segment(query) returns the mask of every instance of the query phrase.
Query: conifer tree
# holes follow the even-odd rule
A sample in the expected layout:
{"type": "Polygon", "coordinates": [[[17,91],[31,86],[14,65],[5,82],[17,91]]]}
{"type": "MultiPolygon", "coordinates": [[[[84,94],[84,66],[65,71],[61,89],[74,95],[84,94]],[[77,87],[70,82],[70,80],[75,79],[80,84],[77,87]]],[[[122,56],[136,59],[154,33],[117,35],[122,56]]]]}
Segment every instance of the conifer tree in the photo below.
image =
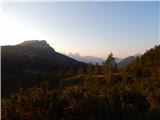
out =
{"type": "Polygon", "coordinates": [[[108,80],[109,84],[111,81],[111,76],[113,69],[113,68],[115,64],[114,60],[116,59],[114,58],[112,53],[111,52],[108,56],[108,57],[104,64],[104,72],[105,80],[108,80]]]}
{"type": "Polygon", "coordinates": [[[94,73],[95,75],[99,74],[99,64],[97,62],[94,69],[94,73]]]}
{"type": "Polygon", "coordinates": [[[91,75],[93,70],[93,66],[92,63],[89,63],[87,67],[87,75],[91,75]]]}

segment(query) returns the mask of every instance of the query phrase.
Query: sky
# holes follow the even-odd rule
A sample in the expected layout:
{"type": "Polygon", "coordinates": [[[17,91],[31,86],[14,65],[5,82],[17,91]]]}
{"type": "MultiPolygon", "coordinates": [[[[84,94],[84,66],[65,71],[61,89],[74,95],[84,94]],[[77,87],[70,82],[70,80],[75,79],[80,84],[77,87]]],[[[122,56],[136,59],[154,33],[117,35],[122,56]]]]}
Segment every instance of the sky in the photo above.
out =
{"type": "Polygon", "coordinates": [[[160,43],[160,39],[159,30],[160,26],[159,22],[160,10],[160,2],[122,2],[113,2],[109,1],[103,2],[53,2],[37,2],[38,0],[27,2],[9,2],[9,0],[3,0],[1,5],[0,18],[0,45],[13,45],[18,44],[26,40],[45,40],[57,51],[63,53],[79,53],[83,56],[95,56],[105,58],[111,51],[115,57],[126,57],[130,55],[134,55],[138,53],[142,53],[151,48],[155,45],[160,43]]]}

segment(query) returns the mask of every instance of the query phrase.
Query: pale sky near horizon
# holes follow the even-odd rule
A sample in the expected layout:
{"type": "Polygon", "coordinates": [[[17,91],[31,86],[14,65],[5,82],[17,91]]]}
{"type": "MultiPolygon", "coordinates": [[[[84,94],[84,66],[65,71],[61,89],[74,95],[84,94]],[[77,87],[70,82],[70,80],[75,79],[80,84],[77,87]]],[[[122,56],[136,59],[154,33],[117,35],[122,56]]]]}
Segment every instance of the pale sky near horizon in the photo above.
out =
{"type": "Polygon", "coordinates": [[[141,53],[159,43],[160,40],[159,31],[160,2],[11,2],[3,2],[2,7],[0,14],[0,45],[12,45],[20,43],[26,40],[32,40],[36,39],[41,40],[45,40],[57,51],[63,53],[63,52],[68,53],[70,52],[75,53],[79,53],[83,56],[88,55],[96,56],[105,58],[111,52],[117,57],[124,57],[136,54],[141,53]]]}

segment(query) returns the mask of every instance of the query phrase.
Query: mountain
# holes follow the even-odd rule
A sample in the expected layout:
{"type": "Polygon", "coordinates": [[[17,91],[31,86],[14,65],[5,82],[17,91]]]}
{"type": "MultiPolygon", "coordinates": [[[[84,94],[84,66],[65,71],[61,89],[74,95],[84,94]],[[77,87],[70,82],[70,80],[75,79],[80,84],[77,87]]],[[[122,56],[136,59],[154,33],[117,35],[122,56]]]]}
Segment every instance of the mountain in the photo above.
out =
{"type": "Polygon", "coordinates": [[[119,68],[123,68],[132,63],[136,58],[136,56],[131,56],[127,57],[119,62],[117,63],[118,67],[119,68]]]}
{"type": "MultiPolygon", "coordinates": [[[[99,65],[103,65],[101,64],[106,60],[104,59],[99,57],[91,56],[82,56],[78,53],[72,54],[74,53],[65,54],[64,52],[65,55],[72,58],[82,62],[89,63],[93,63],[91,64],[96,65],[97,62],[99,65]]],[[[122,58],[115,57],[115,62],[118,63],[122,61],[124,59],[122,58]]]]}
{"type": "Polygon", "coordinates": [[[24,42],[17,45],[11,46],[9,45],[5,46],[1,46],[1,57],[2,85],[2,95],[9,91],[12,91],[12,88],[15,88],[15,86],[23,87],[28,85],[29,87],[29,84],[34,84],[41,81],[41,80],[48,79],[53,79],[53,77],[59,76],[68,70],[72,69],[72,71],[80,67],[85,67],[86,65],[85,63],[76,61],[74,59],[64,55],[57,52],[44,40],[39,41],[37,40],[32,40],[30,41],[24,41],[24,42]]]}
{"type": "Polygon", "coordinates": [[[124,59],[122,58],[115,57],[115,62],[118,63],[122,61],[124,59]]]}
{"type": "Polygon", "coordinates": [[[64,67],[77,66],[77,67],[82,65],[82,66],[86,65],[84,63],[80,62],[77,61],[64,55],[57,52],[51,47],[49,45],[45,40],[40,41],[36,40],[31,40],[33,41],[24,41],[23,43],[13,46],[2,46],[1,48],[2,68],[2,72],[8,72],[6,71],[14,72],[15,70],[19,71],[29,69],[45,70],[56,69],[56,68],[61,66],[64,67]]]}
{"type": "Polygon", "coordinates": [[[67,54],[64,55],[68,55],[66,56],[70,57],[79,61],[87,63],[91,63],[95,65],[97,63],[101,65],[104,60],[105,59],[97,57],[91,56],[80,56],[80,54],[78,53],[72,54],[74,53],[71,53],[67,54]]]}

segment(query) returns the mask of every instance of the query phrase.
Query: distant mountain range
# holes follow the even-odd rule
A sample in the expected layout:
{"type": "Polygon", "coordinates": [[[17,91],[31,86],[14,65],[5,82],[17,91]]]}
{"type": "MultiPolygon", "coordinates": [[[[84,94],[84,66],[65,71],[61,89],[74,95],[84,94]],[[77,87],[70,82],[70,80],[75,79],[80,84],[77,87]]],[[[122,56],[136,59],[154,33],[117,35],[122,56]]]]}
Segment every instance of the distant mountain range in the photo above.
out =
{"type": "Polygon", "coordinates": [[[102,63],[103,61],[104,63],[104,59],[102,58],[91,56],[80,56],[80,54],[78,53],[72,54],[74,53],[65,54],[64,52],[65,55],[74,59],[78,61],[84,62],[87,63],[91,63],[95,65],[97,63],[101,65],[102,63]]]}
{"type": "MultiPolygon", "coordinates": [[[[79,53],[71,54],[73,53],[65,54],[61,54],[57,52],[44,40],[39,41],[37,40],[33,40],[29,41],[24,41],[24,42],[17,45],[11,46],[1,46],[2,69],[2,72],[14,72],[19,72],[31,70],[53,70],[61,67],[65,68],[69,67],[73,67],[86,66],[86,63],[91,63],[95,65],[97,63],[101,65],[105,60],[102,58],[91,56],[85,56],[81,57],[79,53]]],[[[134,60],[135,60],[136,56],[131,56],[124,59],[115,57],[115,60],[118,65],[119,69],[120,68],[124,67],[129,64],[134,60]]]]}
{"type": "MultiPolygon", "coordinates": [[[[89,56],[80,56],[80,54],[78,53],[72,54],[74,53],[65,54],[64,52],[65,55],[74,59],[78,61],[84,62],[87,63],[92,63],[94,66],[97,62],[99,65],[103,65],[101,64],[106,60],[104,59],[99,57],[89,56]]],[[[138,54],[134,56],[130,56],[125,58],[121,58],[115,57],[115,61],[120,69],[121,68],[122,68],[132,63],[132,61],[133,61],[137,58],[135,57],[140,55],[138,54]]]]}
{"type": "MultiPolygon", "coordinates": [[[[79,61],[87,63],[93,63],[91,64],[96,65],[97,62],[99,65],[103,65],[101,64],[106,60],[104,59],[99,57],[91,56],[82,56],[78,53],[72,54],[74,53],[70,53],[68,54],[64,53],[64,55],[65,55],[79,61]]],[[[116,63],[120,62],[124,59],[121,58],[118,58],[116,57],[115,59],[116,63]]]]}

